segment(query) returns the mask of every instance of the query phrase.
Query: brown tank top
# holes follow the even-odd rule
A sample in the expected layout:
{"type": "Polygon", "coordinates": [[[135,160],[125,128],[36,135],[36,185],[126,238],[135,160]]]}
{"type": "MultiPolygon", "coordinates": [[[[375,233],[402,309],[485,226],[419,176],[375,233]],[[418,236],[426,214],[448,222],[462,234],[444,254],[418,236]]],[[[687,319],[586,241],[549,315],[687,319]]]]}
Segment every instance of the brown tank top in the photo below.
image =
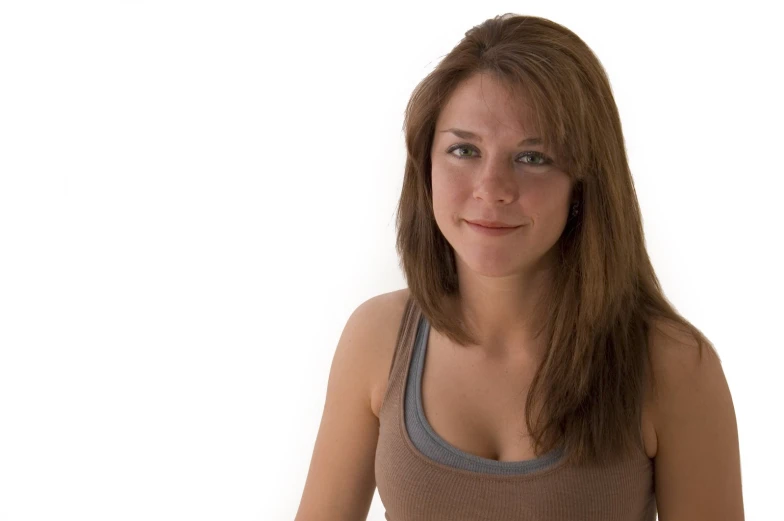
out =
{"type": "Polygon", "coordinates": [[[641,447],[633,456],[618,463],[580,468],[566,464],[559,450],[522,462],[499,462],[463,452],[439,437],[426,421],[421,404],[421,379],[423,356],[429,325],[413,299],[409,298],[398,333],[386,391],[379,414],[379,433],[375,461],[375,476],[378,492],[385,509],[385,520],[394,521],[655,521],[657,513],[654,491],[653,463],[641,447]]]}

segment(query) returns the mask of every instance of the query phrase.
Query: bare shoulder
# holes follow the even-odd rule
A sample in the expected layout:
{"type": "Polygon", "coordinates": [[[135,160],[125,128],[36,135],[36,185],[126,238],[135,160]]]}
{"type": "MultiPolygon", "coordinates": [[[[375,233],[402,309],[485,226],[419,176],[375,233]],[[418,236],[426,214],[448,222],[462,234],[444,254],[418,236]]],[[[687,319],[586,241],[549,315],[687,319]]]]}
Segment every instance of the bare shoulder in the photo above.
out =
{"type": "Polygon", "coordinates": [[[379,369],[387,355],[390,331],[394,328],[389,322],[391,314],[396,313],[403,294],[397,292],[372,297],[358,305],[347,320],[338,342],[330,369],[323,412],[303,493],[296,519],[301,521],[318,519],[365,520],[371,504],[375,487],[374,462],[380,427],[377,417],[371,414],[379,369]]]}
{"type": "Polygon", "coordinates": [[[681,399],[681,394],[694,384],[699,374],[721,371],[721,363],[717,353],[711,344],[703,344],[701,350],[697,338],[683,326],[668,320],[656,320],[651,328],[649,338],[650,357],[656,385],[656,390],[651,399],[654,422],[657,433],[662,431],[670,409],[673,404],[681,399]]]}
{"type": "Polygon", "coordinates": [[[365,331],[371,364],[370,371],[372,380],[371,389],[371,407],[374,414],[378,417],[387,385],[388,375],[394,353],[395,344],[405,308],[410,292],[408,288],[402,289],[380,294],[369,299],[362,304],[365,331]]]}
{"type": "Polygon", "coordinates": [[[355,372],[361,380],[360,384],[370,395],[371,406],[375,407],[374,399],[384,364],[391,362],[391,358],[394,353],[394,345],[399,324],[403,314],[409,293],[408,287],[404,289],[385,293],[371,297],[359,304],[350,315],[343,330],[335,357],[350,360],[355,372]]]}
{"type": "Polygon", "coordinates": [[[697,338],[683,326],[668,320],[656,320],[650,330],[649,343],[651,351],[651,359],[655,373],[655,377],[661,380],[661,384],[671,386],[683,383],[685,379],[689,379],[693,372],[700,370],[706,364],[710,365],[719,362],[719,358],[713,346],[704,343],[701,350],[697,338]]]}
{"type": "Polygon", "coordinates": [[[656,381],[655,406],[655,425],[657,445],[654,470],[657,508],[661,519],[743,519],[743,507],[737,420],[732,396],[719,356],[710,340],[706,338],[701,350],[696,337],[683,327],[667,323],[651,330],[651,360],[656,381]]]}

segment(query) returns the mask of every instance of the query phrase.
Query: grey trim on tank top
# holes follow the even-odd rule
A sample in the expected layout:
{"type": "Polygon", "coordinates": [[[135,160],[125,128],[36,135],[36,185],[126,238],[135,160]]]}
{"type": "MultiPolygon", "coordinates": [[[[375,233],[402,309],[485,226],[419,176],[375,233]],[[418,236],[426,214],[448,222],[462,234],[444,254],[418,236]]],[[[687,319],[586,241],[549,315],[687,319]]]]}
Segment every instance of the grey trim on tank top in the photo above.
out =
{"type": "Polygon", "coordinates": [[[558,462],[563,451],[559,448],[534,459],[512,462],[503,462],[477,456],[463,451],[451,445],[434,431],[425,417],[421,393],[425,356],[430,326],[424,315],[421,315],[417,326],[417,330],[405,392],[404,410],[406,430],[413,444],[419,451],[430,459],[448,466],[470,471],[506,475],[525,474],[543,469],[558,462]]]}

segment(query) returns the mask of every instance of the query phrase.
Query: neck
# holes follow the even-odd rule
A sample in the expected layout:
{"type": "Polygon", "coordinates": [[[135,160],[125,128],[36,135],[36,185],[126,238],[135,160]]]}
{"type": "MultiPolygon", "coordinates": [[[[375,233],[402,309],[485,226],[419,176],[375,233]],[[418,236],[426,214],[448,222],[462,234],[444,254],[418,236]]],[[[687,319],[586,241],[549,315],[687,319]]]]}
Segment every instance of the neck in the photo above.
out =
{"type": "Polygon", "coordinates": [[[536,319],[536,306],[550,281],[548,270],[542,269],[500,277],[483,276],[470,271],[458,261],[459,288],[460,287],[459,309],[468,326],[478,340],[478,345],[472,347],[485,352],[488,357],[497,358],[524,357],[542,358],[545,347],[541,338],[536,338],[536,334],[542,323],[536,319]]]}

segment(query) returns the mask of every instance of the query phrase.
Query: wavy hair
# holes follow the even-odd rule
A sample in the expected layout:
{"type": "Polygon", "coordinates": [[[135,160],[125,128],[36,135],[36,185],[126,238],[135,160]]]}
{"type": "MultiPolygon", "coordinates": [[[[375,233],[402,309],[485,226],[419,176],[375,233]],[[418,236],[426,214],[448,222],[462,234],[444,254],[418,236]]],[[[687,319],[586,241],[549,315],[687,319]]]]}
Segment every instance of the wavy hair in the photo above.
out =
{"type": "Polygon", "coordinates": [[[430,155],[437,117],[458,84],[479,72],[500,80],[521,103],[525,103],[546,149],[553,150],[574,182],[572,198],[580,203],[579,215],[570,216],[556,247],[559,253],[552,280],[535,311],[549,348],[530,386],[524,413],[537,455],[562,447],[566,457],[578,464],[606,461],[642,445],[640,422],[645,392],[656,388],[649,351],[649,334],[664,320],[696,340],[701,358],[705,346],[716,352],[703,333],[678,313],[664,295],[645,247],[641,213],[627,159],[619,114],[605,69],[589,47],[572,31],[548,19],[509,13],[489,19],[467,31],[463,38],[415,88],[405,109],[404,130],[407,153],[402,190],[396,214],[396,248],[411,295],[433,327],[461,346],[477,344],[460,310],[460,296],[454,251],[437,226],[433,210],[430,155]],[[535,421],[531,413],[539,403],[542,407],[535,421]]]}

